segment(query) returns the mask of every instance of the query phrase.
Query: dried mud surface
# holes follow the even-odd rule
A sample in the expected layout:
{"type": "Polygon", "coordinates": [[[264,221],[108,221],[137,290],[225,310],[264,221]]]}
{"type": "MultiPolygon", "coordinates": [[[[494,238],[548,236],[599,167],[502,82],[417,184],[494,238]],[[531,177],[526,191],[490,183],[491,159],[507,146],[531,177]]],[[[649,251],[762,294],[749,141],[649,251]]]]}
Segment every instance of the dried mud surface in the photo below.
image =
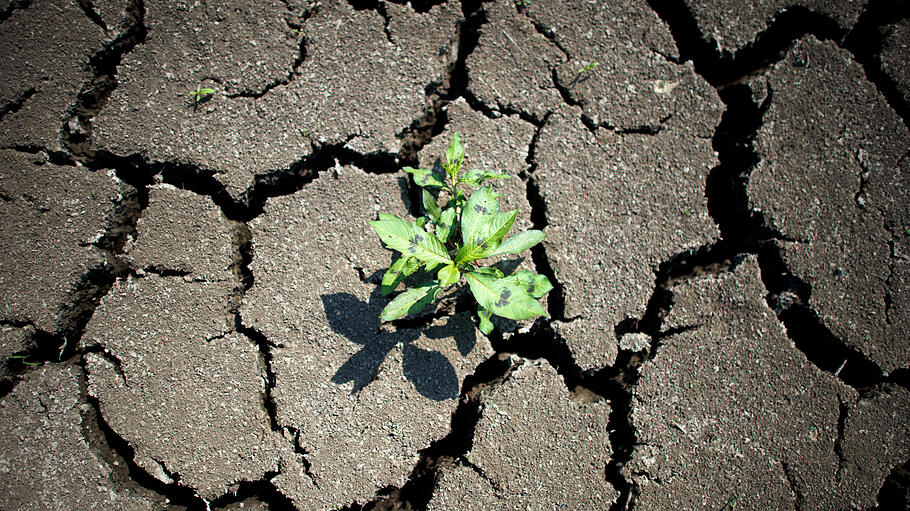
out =
{"type": "Polygon", "coordinates": [[[613,2],[399,0],[4,1],[0,10],[0,292],[0,509],[338,510],[559,509],[704,509],[889,510],[910,508],[910,4],[877,0],[713,3],[688,0],[613,2]],[[489,339],[479,332],[473,308],[457,296],[444,298],[435,312],[387,325],[378,318],[387,301],[377,286],[392,258],[366,223],[379,213],[420,214],[419,194],[400,167],[432,166],[456,131],[464,140],[468,166],[510,175],[496,184],[519,229],[544,229],[544,243],[499,265],[545,273],[555,286],[544,302],[550,317],[525,322],[501,321],[489,339]],[[216,91],[201,98],[189,94],[199,86],[216,91]]]}

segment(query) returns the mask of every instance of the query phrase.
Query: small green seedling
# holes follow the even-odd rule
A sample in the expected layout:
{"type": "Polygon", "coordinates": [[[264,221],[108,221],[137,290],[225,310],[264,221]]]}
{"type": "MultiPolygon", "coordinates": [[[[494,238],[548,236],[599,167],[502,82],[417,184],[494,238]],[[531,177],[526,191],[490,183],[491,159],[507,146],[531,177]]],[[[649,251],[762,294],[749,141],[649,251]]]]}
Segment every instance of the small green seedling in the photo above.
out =
{"type": "Polygon", "coordinates": [[[526,7],[530,6],[532,0],[515,0],[515,3],[516,7],[526,7]]]}
{"type": "Polygon", "coordinates": [[[198,106],[199,102],[203,100],[205,95],[207,96],[215,93],[215,90],[211,88],[204,88],[198,84],[196,90],[190,91],[190,95],[193,96],[193,104],[194,110],[198,106]]]}
{"type": "Polygon", "coordinates": [[[581,75],[599,66],[601,64],[598,62],[594,61],[579,70],[577,74],[581,75]]]}
{"type": "Polygon", "coordinates": [[[389,295],[412,275],[435,275],[436,279],[420,283],[396,296],[381,313],[382,321],[391,321],[420,312],[435,301],[443,290],[466,282],[478,305],[479,328],[487,336],[493,331],[492,314],[518,321],[548,315],[538,300],[554,288],[546,276],[527,271],[517,271],[507,276],[498,268],[481,265],[480,261],[487,258],[519,253],[541,242],[547,236],[541,230],[529,230],[505,239],[517,216],[517,210],[501,212],[497,193],[489,186],[481,186],[487,179],[501,179],[509,176],[482,170],[461,171],[464,153],[459,134],[455,133],[446,152],[444,168],[422,169],[403,167],[422,190],[422,203],[426,214],[411,223],[391,214],[379,213],[379,220],[369,222],[386,246],[401,253],[386,271],[381,286],[383,295],[389,295]],[[458,186],[479,187],[469,196],[458,186]]]}
{"type": "Polygon", "coordinates": [[[12,355],[8,358],[11,360],[19,360],[22,364],[30,366],[37,366],[42,364],[39,362],[31,362],[27,360],[30,355],[12,355]]]}
{"type": "Polygon", "coordinates": [[[729,502],[729,507],[732,511],[733,510],[737,507],[740,501],[745,495],[743,493],[742,495],[732,498],[729,502]]]}

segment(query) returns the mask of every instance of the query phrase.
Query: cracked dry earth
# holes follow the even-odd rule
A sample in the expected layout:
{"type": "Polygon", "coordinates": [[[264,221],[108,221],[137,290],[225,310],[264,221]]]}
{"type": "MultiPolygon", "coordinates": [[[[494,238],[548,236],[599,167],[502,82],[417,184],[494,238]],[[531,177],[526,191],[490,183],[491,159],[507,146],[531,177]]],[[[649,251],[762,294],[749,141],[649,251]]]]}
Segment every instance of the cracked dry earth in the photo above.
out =
{"type": "Polygon", "coordinates": [[[0,11],[0,280],[0,509],[331,509],[907,510],[910,493],[910,1],[867,0],[654,1],[300,0],[4,0],[0,11]],[[381,325],[378,282],[392,258],[366,224],[380,212],[419,215],[419,197],[400,167],[432,165],[456,130],[463,136],[469,166],[512,175],[498,185],[523,228],[544,229],[546,242],[504,265],[545,273],[556,286],[545,301],[550,317],[532,322],[501,321],[491,338],[481,335],[464,300],[446,301],[424,316],[381,325]],[[217,91],[196,104],[189,92],[199,85],[217,91]]]}

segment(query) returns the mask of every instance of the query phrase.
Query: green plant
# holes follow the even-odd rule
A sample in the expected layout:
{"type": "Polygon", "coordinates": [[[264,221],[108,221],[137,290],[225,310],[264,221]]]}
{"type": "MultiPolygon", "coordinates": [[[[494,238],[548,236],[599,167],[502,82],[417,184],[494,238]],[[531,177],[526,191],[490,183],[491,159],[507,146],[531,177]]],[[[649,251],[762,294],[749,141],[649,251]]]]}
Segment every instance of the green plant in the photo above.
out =
{"type": "Polygon", "coordinates": [[[189,92],[189,93],[193,98],[193,103],[194,109],[198,104],[202,100],[204,96],[210,95],[215,93],[215,90],[211,88],[204,88],[198,84],[196,89],[189,92]]]}
{"type": "Polygon", "coordinates": [[[461,171],[464,153],[459,134],[455,133],[445,154],[445,164],[431,169],[403,168],[421,189],[423,208],[427,214],[411,223],[394,215],[379,213],[379,220],[369,222],[386,246],[401,253],[386,271],[381,286],[383,295],[391,294],[403,281],[416,274],[431,279],[435,272],[436,279],[422,282],[396,296],[381,313],[382,320],[389,321],[420,312],[436,300],[444,289],[466,282],[478,305],[479,328],[487,336],[493,329],[492,315],[518,320],[548,315],[538,301],[553,288],[546,276],[527,271],[517,271],[507,276],[498,268],[480,265],[479,260],[491,257],[519,253],[537,244],[546,237],[541,230],[528,230],[504,240],[516,219],[517,211],[501,212],[497,193],[489,186],[481,186],[485,180],[509,177],[483,170],[461,171]],[[469,196],[458,187],[462,184],[478,188],[469,196]],[[446,202],[441,206],[439,201],[445,197],[446,202]]]}
{"type": "Polygon", "coordinates": [[[600,64],[601,63],[595,61],[588,64],[584,67],[579,70],[577,74],[580,75],[595,68],[599,66],[600,64]]]}
{"type": "Polygon", "coordinates": [[[531,5],[531,0],[515,0],[514,4],[515,2],[516,7],[527,7],[531,5]]]}
{"type": "Polygon", "coordinates": [[[28,360],[29,355],[11,355],[8,360],[17,360],[25,365],[32,366],[36,366],[41,365],[41,362],[32,362],[28,360]]]}

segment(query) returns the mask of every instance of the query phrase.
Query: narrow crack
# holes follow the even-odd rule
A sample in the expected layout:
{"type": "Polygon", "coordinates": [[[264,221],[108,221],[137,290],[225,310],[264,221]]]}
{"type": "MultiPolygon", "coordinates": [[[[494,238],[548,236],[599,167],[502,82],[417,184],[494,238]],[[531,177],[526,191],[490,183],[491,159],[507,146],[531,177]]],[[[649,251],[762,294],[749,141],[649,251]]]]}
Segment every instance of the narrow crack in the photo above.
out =
{"type": "Polygon", "coordinates": [[[834,445],[834,451],[837,456],[838,460],[835,476],[835,480],[839,482],[841,481],[842,474],[846,459],[846,455],[843,444],[845,437],[846,423],[848,416],[850,410],[848,404],[844,401],[842,397],[838,396],[839,414],[837,424],[837,433],[834,445]]]}
{"type": "Polygon", "coordinates": [[[60,131],[61,144],[78,159],[90,158],[93,154],[92,143],[92,119],[107,103],[112,92],[117,86],[117,70],[124,56],[137,45],[145,41],[147,32],[144,23],[145,9],[143,0],[131,0],[125,11],[125,17],[118,36],[108,42],[90,58],[88,67],[92,76],[82,87],[68,113],[60,131]]]}
{"type": "MultiPolygon", "coordinates": [[[[103,438],[105,444],[116,456],[119,461],[126,465],[129,479],[136,484],[156,494],[163,496],[170,505],[183,506],[192,511],[200,511],[208,509],[205,501],[190,487],[180,484],[179,475],[167,473],[173,482],[169,484],[164,483],[152,475],[135,461],[135,449],[107,423],[103,416],[99,400],[93,396],[87,394],[86,401],[89,406],[91,422],[91,427],[97,428],[103,438]]],[[[84,358],[80,364],[87,375],[84,358]]]]}
{"type": "Polygon", "coordinates": [[[787,462],[781,462],[782,468],[787,481],[794,498],[794,507],[796,511],[802,511],[805,504],[805,497],[799,487],[796,477],[796,475],[793,470],[787,462]]]}
{"type": "MultiPolygon", "coordinates": [[[[243,91],[233,94],[228,94],[227,97],[232,99],[237,98],[244,98],[259,99],[263,97],[279,86],[286,86],[291,84],[300,74],[300,68],[306,60],[307,54],[307,41],[305,36],[302,31],[303,24],[313,16],[318,10],[318,3],[311,9],[307,9],[303,14],[299,23],[286,20],[287,25],[292,32],[297,34],[299,39],[298,48],[298,53],[286,77],[278,78],[267,84],[261,89],[257,91],[243,91]]],[[[285,3],[287,9],[290,11],[292,7],[285,3]]]]}
{"type": "Polygon", "coordinates": [[[0,121],[2,121],[7,115],[17,113],[27,101],[36,94],[37,90],[35,87],[31,87],[23,92],[18,98],[7,104],[0,107],[0,121]]]}
{"type": "Polygon", "coordinates": [[[889,105],[902,119],[905,125],[910,129],[910,98],[904,96],[895,80],[885,72],[880,57],[886,35],[886,28],[910,17],[910,3],[885,0],[872,0],[867,4],[865,9],[852,29],[843,40],[842,47],[848,50],[863,68],[867,78],[885,98],[889,105]]]}
{"type": "Polygon", "coordinates": [[[85,14],[90,20],[101,28],[104,32],[108,32],[108,27],[104,21],[94,8],[92,0],[78,0],[78,2],[85,14]]]}
{"type": "Polygon", "coordinates": [[[264,504],[269,511],[298,511],[291,499],[282,493],[272,481],[280,472],[268,472],[259,481],[239,481],[234,491],[210,501],[210,508],[225,508],[233,504],[242,503],[250,499],[254,499],[264,504]]]}
{"type": "Polygon", "coordinates": [[[363,506],[364,510],[376,511],[381,510],[411,510],[426,509],[435,489],[439,471],[443,468],[451,466],[471,450],[476,427],[482,415],[480,396],[483,391],[504,382],[521,363],[500,355],[494,355],[478,365],[474,373],[465,378],[458,404],[452,415],[450,430],[446,436],[420,451],[419,458],[406,483],[400,488],[389,488],[384,491],[387,495],[363,506]]]}

